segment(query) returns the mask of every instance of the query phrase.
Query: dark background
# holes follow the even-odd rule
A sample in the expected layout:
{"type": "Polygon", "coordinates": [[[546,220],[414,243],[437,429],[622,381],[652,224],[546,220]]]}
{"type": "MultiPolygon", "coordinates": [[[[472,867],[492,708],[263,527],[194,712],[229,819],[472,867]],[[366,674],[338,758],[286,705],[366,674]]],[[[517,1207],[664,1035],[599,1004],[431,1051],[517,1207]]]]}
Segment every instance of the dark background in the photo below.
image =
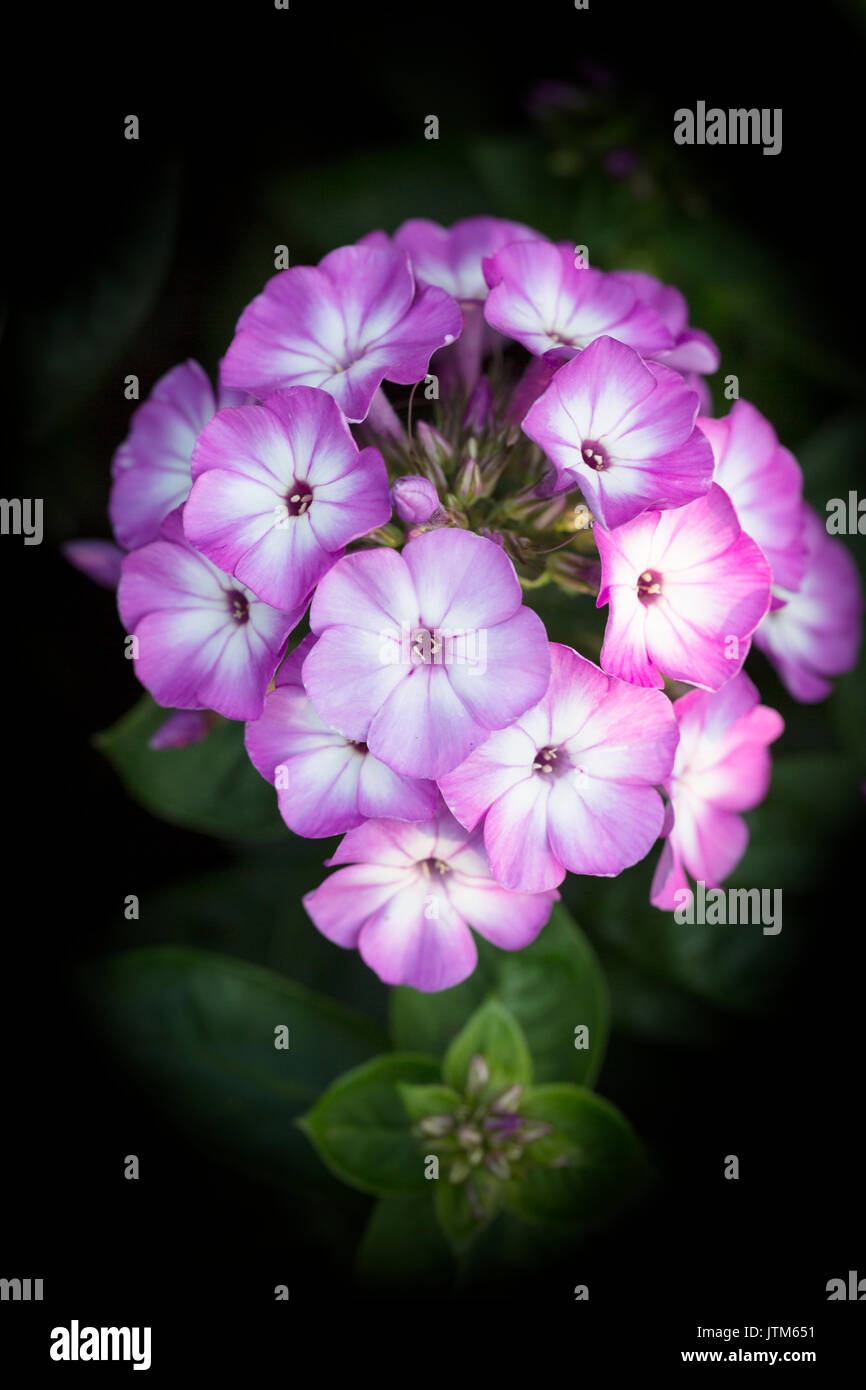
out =
{"type": "MultiPolygon", "coordinates": [[[[111,597],[65,565],[57,546],[71,537],[105,535],[109,461],[129,422],[122,378],[138,372],[143,394],[173,363],[195,356],[212,372],[242,307],[273,270],[273,245],[287,242],[293,264],[314,262],[331,247],[414,214],[446,221],[484,211],[529,221],[548,234],[587,242],[608,269],[635,222],[681,272],[695,322],[719,336],[728,368],[791,446],[858,409],[863,385],[860,182],[864,12],[853,5],[621,4],[592,0],[589,12],[546,0],[530,6],[293,6],[287,13],[257,4],[45,13],[43,30],[20,49],[32,59],[5,128],[8,311],[2,349],[3,495],[45,497],[46,537],[40,548],[3,537],[5,952],[2,1275],[45,1278],[46,1303],[2,1307],[4,1344],[39,1362],[55,1322],[153,1324],[163,1371],[168,1343],[186,1352],[206,1325],[213,1361],[245,1343],[260,1357],[306,1330],[303,1301],[352,1315],[362,1298],[327,1254],[328,1234],[298,1236],[300,1213],[180,1139],[89,1032],[72,1001],[74,968],[116,944],[123,896],[154,891],[223,862],[219,842],[162,824],[133,803],[89,740],[138,698],[111,597]],[[526,109],[534,84],[555,77],[599,94],[592,61],[613,73],[612,109],[632,113],[626,136],[655,180],[649,206],[575,163],[573,144],[526,109]],[[702,99],[717,106],[783,107],[783,152],[673,146],[673,111],[702,99]],[[782,276],[768,317],[749,295],[766,287],[762,266],[782,276]],[[124,1154],[141,1156],[143,1180],[123,1181],[124,1154]],[[140,142],[123,140],[124,115],[141,118],[140,142]],[[439,115],[440,141],[422,139],[426,114],[439,115]],[[289,1283],[292,1303],[273,1304],[273,1285],[289,1283]]],[[[654,1347],[648,1364],[671,1365],[694,1343],[694,1327],[777,1323],[816,1326],[819,1365],[843,1354],[864,1319],[860,1307],[824,1301],[826,1280],[866,1266],[862,1194],[862,819],[841,825],[797,900],[803,950],[783,989],[749,1017],[719,1018],[704,1046],[616,1035],[599,1083],[652,1146],[664,1177],[643,1206],[543,1277],[484,1290],[488,1298],[532,1301],[532,1322],[586,1337],[614,1328],[617,1355],[654,1347]],[[725,1154],[740,1155],[741,1181],[722,1180],[725,1154]],[[574,1305],[572,1287],[589,1283],[591,1303],[574,1305]]],[[[821,748],[822,705],[801,712],[798,735],[821,748]]],[[[849,447],[839,474],[858,487],[863,454],[849,447]]],[[[766,665],[750,666],[767,699],[775,691],[766,665]]],[[[484,1322],[493,1343],[509,1328],[494,1317],[484,1322]]]]}

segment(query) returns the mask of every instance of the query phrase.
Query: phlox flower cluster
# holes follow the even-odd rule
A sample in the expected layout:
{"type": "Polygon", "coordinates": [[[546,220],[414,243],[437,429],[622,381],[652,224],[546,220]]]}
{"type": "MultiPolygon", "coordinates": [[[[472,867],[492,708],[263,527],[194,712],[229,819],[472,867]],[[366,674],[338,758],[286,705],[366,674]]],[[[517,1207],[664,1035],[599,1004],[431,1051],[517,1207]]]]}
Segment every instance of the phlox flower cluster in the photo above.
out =
{"type": "Polygon", "coordinates": [[[433,992],[462,981],[476,966],[475,932],[507,951],[527,946],[544,927],[566,873],[614,877],[661,845],[651,901],[666,910],[691,876],[715,887],[737,865],[748,840],[743,814],[767,793],[771,745],[784,728],[742,669],[754,639],[797,700],[821,700],[857,658],[862,600],[850,557],[803,501],[800,467],[759,411],[745,400],[714,420],[705,377],[720,366],[715,343],[691,323],[683,295],[641,271],[600,271],[525,225],[478,216],[446,228],[419,218],[275,275],[241,315],[214,385],[192,360],[169,370],[138,409],[114,458],[109,513],[115,541],[72,542],[68,558],[116,593],[140,681],[168,712],[154,751],[205,738],[218,717],[243,721],[249,759],[271,784],[288,829],[312,839],[343,835],[327,864],[336,868],[303,902],[316,928],[341,947],[354,948],[384,981],[433,992]],[[564,589],[575,612],[593,600],[608,611],[598,661],[549,635],[533,603],[549,583],[564,589]]]}

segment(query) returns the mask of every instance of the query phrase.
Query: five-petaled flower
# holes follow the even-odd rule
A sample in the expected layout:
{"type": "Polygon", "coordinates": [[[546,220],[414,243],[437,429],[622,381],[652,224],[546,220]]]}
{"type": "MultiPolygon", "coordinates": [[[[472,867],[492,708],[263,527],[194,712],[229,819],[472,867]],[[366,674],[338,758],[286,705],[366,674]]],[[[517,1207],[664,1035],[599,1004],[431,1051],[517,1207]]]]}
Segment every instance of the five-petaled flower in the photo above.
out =
{"type": "Polygon", "coordinates": [[[549,677],[550,659],[544,626],[536,614],[522,604],[522,591],[512,563],[494,542],[463,530],[445,529],[424,534],[409,542],[400,554],[386,548],[354,553],[337,562],[316,589],[309,620],[319,639],[304,663],[303,681],[320,716],[348,738],[364,741],[376,756],[400,773],[434,779],[453,768],[494,729],[505,727],[543,695],[549,677]],[[478,634],[484,635],[484,665],[472,660],[478,634]]]}
{"type": "Polygon", "coordinates": [[[611,605],[600,664],[607,671],[637,685],[663,687],[663,675],[717,691],[741,669],[752,634],[770,606],[771,568],[757,545],[742,531],[729,498],[716,483],[705,496],[676,510],[648,511],[612,532],[596,526],[595,533],[602,564],[602,582],[597,605],[611,605]]]}
{"type": "Polygon", "coordinates": [[[242,314],[223,363],[223,381],[263,398],[282,386],[301,385],[320,387],[332,395],[349,421],[364,420],[382,380],[408,385],[423,380],[433,351],[458,339],[462,326],[461,312],[452,297],[435,286],[417,286],[406,252],[378,239],[339,248],[325,256],[317,267],[300,266],[278,272],[242,314]]]}
{"type": "Polygon", "coordinates": [[[159,704],[179,709],[212,709],[234,720],[256,719],[262,712],[266,688],[280,662],[288,636],[304,614],[305,603],[289,613],[269,606],[244,586],[221,571],[185,540],[180,509],[175,509],[162,524],[159,538],[124,558],[118,593],[119,613],[128,633],[134,636],[137,650],[135,673],[159,704]]]}
{"type": "Polygon", "coordinates": [[[670,701],[657,691],[635,687],[605,673],[569,647],[551,643],[552,668],[549,688],[543,699],[506,729],[494,734],[459,767],[439,780],[442,793],[458,820],[472,830],[483,818],[484,840],[494,876],[508,887],[535,892],[559,886],[567,872],[612,876],[645,856],[663,828],[663,804],[657,788],[670,774],[678,734],[670,701]]]}
{"type": "Polygon", "coordinates": [[[558,892],[523,893],[508,891],[492,877],[480,832],[468,833],[441,802],[433,819],[413,824],[390,820],[369,821],[348,833],[327,865],[344,865],[304,899],[304,906],[319,930],[330,940],[348,949],[357,948],[365,962],[389,985],[407,984],[427,993],[448,988],[468,977],[476,967],[477,953],[470,927],[503,950],[515,950],[529,944],[545,926],[558,892]]]}
{"type": "Polygon", "coordinates": [[[578,484],[595,517],[609,530],[620,526],[651,507],[655,510],[679,507],[707,492],[713,477],[713,453],[706,439],[695,423],[700,401],[675,371],[652,362],[645,363],[634,350],[608,337],[600,337],[560,370],[523,420],[523,431],[543,449],[556,468],[556,489],[572,488],[578,484]]]}
{"type": "Polygon", "coordinates": [[[328,393],[308,386],[274,392],[260,405],[247,405],[221,411],[201,432],[192,457],[193,487],[183,513],[186,537],[216,564],[239,579],[261,598],[276,607],[291,610],[304,600],[349,542],[386,523],[391,513],[386,469],[377,448],[359,450],[339,409],[328,393]]]}

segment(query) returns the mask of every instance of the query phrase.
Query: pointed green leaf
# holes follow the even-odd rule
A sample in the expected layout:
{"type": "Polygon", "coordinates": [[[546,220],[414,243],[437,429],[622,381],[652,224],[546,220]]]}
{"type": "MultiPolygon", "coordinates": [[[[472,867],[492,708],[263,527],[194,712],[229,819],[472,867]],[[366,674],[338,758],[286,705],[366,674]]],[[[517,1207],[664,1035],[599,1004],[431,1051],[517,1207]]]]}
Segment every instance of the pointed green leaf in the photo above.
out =
{"type": "Polygon", "coordinates": [[[221,719],[203,741],[180,749],[153,750],[147,745],[150,738],[170,714],[146,695],[120,721],[94,738],[97,748],[108,758],[130,795],[156,817],[184,828],[236,840],[278,839],[289,835],[278,814],[275,792],[252,765],[244,747],[244,724],[221,719]]]}
{"type": "Polygon", "coordinates": [[[282,1184],[291,1182],[299,1174],[319,1180],[323,1176],[293,1122],[338,1074],[374,1055],[382,1045],[382,1030],[369,1020],[270,971],[234,959],[188,948],[158,947],[124,953],[86,967],[82,976],[82,994],[98,1030],[107,1038],[121,1061],[150,1092],[169,1118],[198,1144],[255,1176],[282,1184]]]}
{"type": "Polygon", "coordinates": [[[429,1289],[446,1290],[452,1279],[454,1267],[450,1248],[435,1215],[432,1191],[413,1198],[384,1198],[376,1203],[356,1255],[356,1274],[365,1285],[411,1285],[413,1292],[429,1289]]]}
{"type": "Polygon", "coordinates": [[[449,1047],[443,1063],[443,1076],[447,1084],[461,1094],[465,1092],[470,1064],[474,1056],[479,1055],[486,1061],[490,1074],[486,1094],[491,1095],[513,1085],[527,1086],[532,1078],[532,1061],[522,1030],[508,1010],[496,998],[491,998],[477,1010],[449,1047]]]}
{"type": "Polygon", "coordinates": [[[414,1137],[399,1088],[401,1084],[422,1084],[438,1078],[439,1066],[434,1060],[417,1055],[395,1053],[380,1056],[339,1078],[299,1123],[324,1162],[339,1179],[361,1190],[379,1196],[408,1196],[426,1190],[422,1144],[414,1137]]]}
{"type": "Polygon", "coordinates": [[[567,1084],[552,1084],[530,1090],[521,1105],[521,1115],[552,1125],[554,1134],[529,1146],[526,1153],[540,1163],[557,1165],[533,1167],[526,1176],[507,1185],[505,1199],[508,1208],[522,1219],[540,1224],[573,1226],[581,1229],[599,1225],[612,1218],[647,1183],[649,1170],[644,1150],[627,1121],[615,1107],[589,1091],[567,1084]]]}
{"type": "Polygon", "coordinates": [[[446,1176],[439,1177],[435,1185],[434,1199],[436,1215],[442,1230],[455,1253],[462,1253],[491,1222],[501,1208],[504,1186],[481,1168],[476,1168],[468,1179],[459,1183],[451,1183],[446,1176]]]}

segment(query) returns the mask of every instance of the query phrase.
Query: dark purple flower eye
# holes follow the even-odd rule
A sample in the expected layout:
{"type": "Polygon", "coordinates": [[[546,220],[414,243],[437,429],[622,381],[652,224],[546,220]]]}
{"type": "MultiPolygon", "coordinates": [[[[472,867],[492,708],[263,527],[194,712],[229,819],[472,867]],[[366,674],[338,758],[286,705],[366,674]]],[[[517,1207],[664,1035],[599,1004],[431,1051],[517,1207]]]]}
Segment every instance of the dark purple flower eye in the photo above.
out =
{"type": "Polygon", "coordinates": [[[241,624],[246,623],[249,619],[249,603],[244,593],[238,590],[230,591],[229,598],[229,609],[233,618],[236,623],[241,624]]]}
{"type": "Polygon", "coordinates": [[[638,596],[644,604],[651,603],[662,594],[662,576],[657,570],[647,569],[638,577],[637,586],[638,596]]]}

